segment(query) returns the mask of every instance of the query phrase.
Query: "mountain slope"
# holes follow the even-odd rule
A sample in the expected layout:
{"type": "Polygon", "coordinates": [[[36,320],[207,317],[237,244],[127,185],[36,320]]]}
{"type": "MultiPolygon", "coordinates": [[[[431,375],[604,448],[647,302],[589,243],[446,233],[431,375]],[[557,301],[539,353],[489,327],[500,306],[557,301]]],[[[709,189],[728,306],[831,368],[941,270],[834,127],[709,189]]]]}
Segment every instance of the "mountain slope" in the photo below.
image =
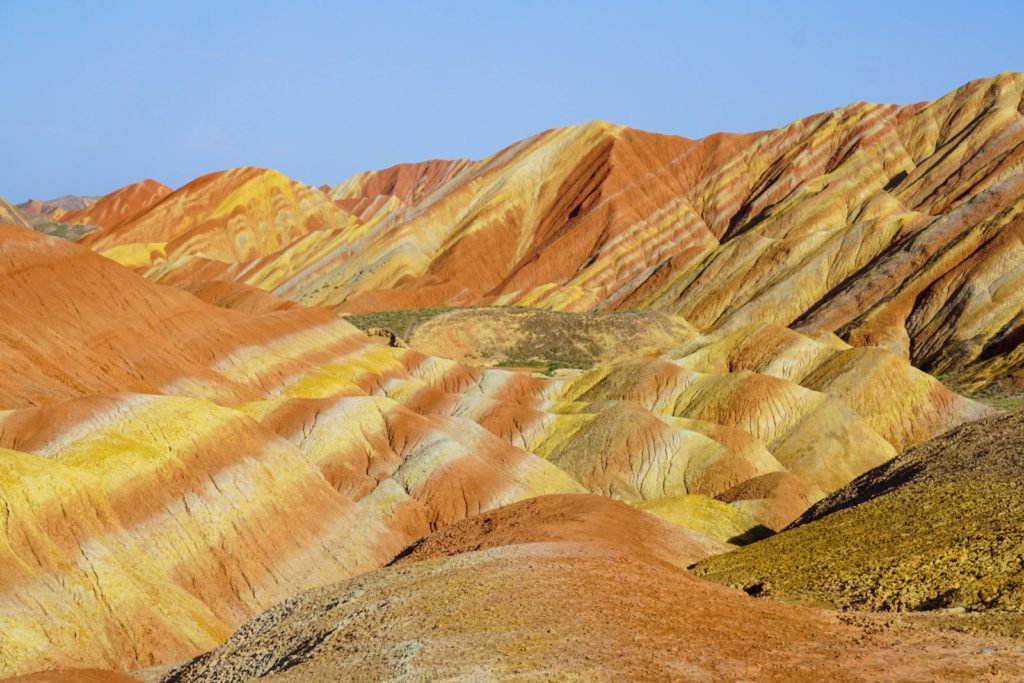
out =
{"type": "Polygon", "coordinates": [[[343,228],[348,224],[347,214],[342,211],[322,192],[291,180],[274,171],[252,168],[242,168],[205,175],[169,194],[141,214],[83,238],[82,243],[128,265],[148,264],[154,258],[188,262],[188,267],[202,269],[204,264],[212,264],[214,274],[225,264],[267,256],[298,238],[315,231],[343,228]]]}
{"type": "Polygon", "coordinates": [[[778,327],[725,336],[687,335],[658,358],[636,359],[554,378],[463,365],[408,349],[378,345],[328,310],[240,295],[236,285],[201,289],[206,301],[175,288],[158,285],[81,246],[13,226],[0,226],[0,422],[0,482],[7,514],[1,517],[0,668],[6,675],[56,666],[136,667],[181,659],[215,646],[243,622],[296,590],[343,579],[386,563],[402,546],[473,514],[536,496],[587,491],[662,511],[710,554],[754,523],[770,523],[802,500],[798,492],[829,492],[909,445],[986,411],[885,351],[862,352],[825,335],[817,339],[778,327]],[[774,475],[793,478],[791,489],[739,485],[774,475]],[[873,377],[874,392],[857,392],[850,377],[873,377]],[[67,585],[83,594],[68,601],[67,585]]]}
{"type": "Polygon", "coordinates": [[[0,196],[0,224],[14,225],[29,228],[53,236],[73,241],[82,235],[92,230],[92,226],[78,223],[66,223],[52,219],[50,215],[43,213],[31,214],[24,211],[17,206],[12,205],[0,196]]]}
{"type": "Polygon", "coordinates": [[[72,195],[66,195],[50,200],[44,200],[30,199],[16,206],[29,216],[37,217],[44,216],[49,218],[56,219],[64,212],[78,210],[88,206],[97,199],[97,197],[72,195]]]}
{"type": "Polygon", "coordinates": [[[677,558],[685,556],[670,528],[654,519],[638,531],[630,524],[638,513],[623,506],[559,497],[528,502],[465,521],[429,538],[399,563],[348,582],[300,594],[246,623],[221,647],[176,668],[161,679],[166,683],[272,680],[276,681],[473,679],[638,681],[707,680],[815,681],[822,680],[965,680],[988,675],[1011,675],[1024,665],[1021,644],[990,637],[989,657],[978,657],[981,640],[946,632],[909,630],[891,622],[884,628],[846,625],[824,612],[759,600],[699,580],[681,569],[677,558]]]}
{"type": "Polygon", "coordinates": [[[62,222],[88,224],[103,228],[110,228],[137,215],[150,207],[171,192],[171,189],[151,179],[147,179],[123,187],[99,198],[83,208],[60,212],[56,217],[62,222]]]}
{"type": "Polygon", "coordinates": [[[29,222],[28,217],[20,210],[8,202],[2,197],[0,197],[0,223],[15,225],[22,227],[32,228],[32,224],[29,222]]]}
{"type": "MultiPolygon", "coordinates": [[[[645,308],[681,315],[701,330],[727,333],[756,322],[835,333],[856,346],[881,346],[973,390],[995,383],[1012,389],[1022,381],[1020,235],[1024,180],[1023,74],[1003,74],[968,84],[934,102],[903,106],[858,103],[802,119],[777,130],[741,135],[719,134],[700,140],[653,134],[599,122],[548,131],[513,145],[480,162],[424,162],[359,175],[333,188],[332,197],[351,214],[326,222],[337,228],[310,230],[299,217],[278,221],[274,239],[259,249],[211,249],[200,237],[165,248],[169,235],[143,237],[154,225],[177,221],[175,204],[160,204],[118,234],[87,242],[158,281],[195,284],[206,279],[235,280],[297,301],[354,312],[449,305],[513,304],[567,311],[645,308]]],[[[216,200],[195,200],[195,221],[216,220],[216,200]]],[[[201,182],[189,195],[203,195],[201,182]]]]}
{"type": "Polygon", "coordinates": [[[748,587],[755,586],[762,595],[847,608],[894,610],[916,610],[957,607],[978,610],[1024,611],[1024,570],[1020,555],[1024,542],[1024,414],[1017,412],[966,424],[913,449],[862,476],[812,507],[793,527],[776,536],[698,565],[697,572],[716,580],[748,587]]]}

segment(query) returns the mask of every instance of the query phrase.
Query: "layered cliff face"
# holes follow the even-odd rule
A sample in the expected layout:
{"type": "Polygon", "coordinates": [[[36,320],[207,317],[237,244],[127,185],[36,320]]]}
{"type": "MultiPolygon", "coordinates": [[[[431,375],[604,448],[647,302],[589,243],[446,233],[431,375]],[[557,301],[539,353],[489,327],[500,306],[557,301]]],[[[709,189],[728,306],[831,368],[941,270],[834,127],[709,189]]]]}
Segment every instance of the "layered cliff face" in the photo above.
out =
{"type": "Polygon", "coordinates": [[[159,281],[182,283],[222,278],[253,285],[293,300],[355,312],[443,305],[514,304],[568,311],[647,308],[679,314],[703,331],[732,331],[752,323],[774,323],[809,331],[830,331],[856,346],[879,346],[976,390],[996,380],[1011,387],[1019,384],[1021,311],[1020,288],[1021,108],[1024,74],[1005,74],[971,83],[933,102],[904,106],[859,103],[803,119],[775,131],[692,140],[648,133],[600,122],[549,131],[513,145],[482,161],[425,162],[357,175],[330,190],[337,211],[329,211],[319,190],[292,185],[294,197],[275,189],[286,181],[251,168],[198,180],[177,201],[163,202],[112,233],[86,239],[91,246],[159,281]],[[230,200],[235,182],[246,184],[244,210],[230,200]],[[250,226],[236,234],[229,216],[250,226]],[[253,201],[268,210],[257,218],[253,201]]]}
{"type": "Polygon", "coordinates": [[[473,514],[545,494],[590,492],[623,501],[680,526],[696,559],[779,528],[817,499],[905,448],[986,411],[887,351],[853,348],[829,335],[810,336],[772,325],[726,335],[701,335],[684,324],[676,344],[652,356],[553,377],[465,366],[412,349],[378,345],[330,311],[298,305],[236,283],[206,284],[193,293],[152,283],[86,248],[12,226],[0,227],[0,362],[0,425],[5,583],[0,589],[0,663],[7,674],[61,665],[94,665],[124,669],[180,659],[216,646],[246,619],[303,588],[348,578],[386,563],[409,543],[473,514]],[[858,378],[871,378],[873,391],[859,389],[858,378]]]}

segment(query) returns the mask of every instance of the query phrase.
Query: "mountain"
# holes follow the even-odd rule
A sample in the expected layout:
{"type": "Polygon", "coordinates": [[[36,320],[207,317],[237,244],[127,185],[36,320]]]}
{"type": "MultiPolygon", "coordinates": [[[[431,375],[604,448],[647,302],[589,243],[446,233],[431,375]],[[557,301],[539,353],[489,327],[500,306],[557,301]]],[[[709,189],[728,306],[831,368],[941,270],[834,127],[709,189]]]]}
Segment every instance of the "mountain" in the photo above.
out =
{"type": "Polygon", "coordinates": [[[433,160],[425,162],[400,164],[383,170],[358,173],[333,188],[325,189],[338,206],[365,222],[371,220],[375,215],[389,213],[399,207],[406,207],[418,204],[440,187],[444,186],[463,171],[474,165],[473,161],[461,159],[457,160],[433,160]]]}
{"type": "Polygon", "coordinates": [[[677,344],[657,355],[550,377],[462,365],[412,349],[378,345],[328,309],[301,306],[235,283],[200,287],[197,294],[153,283],[86,248],[11,225],[0,228],[0,409],[0,539],[0,671],[7,675],[63,666],[94,666],[123,670],[176,661],[216,647],[246,620],[301,590],[346,579],[382,566],[412,542],[471,515],[542,495],[590,492],[629,503],[628,518],[649,520],[645,508],[676,525],[689,544],[687,562],[757,537],[804,501],[800,509],[896,453],[989,410],[956,394],[886,350],[852,348],[834,337],[766,326],[724,336],[702,335],[683,325],[677,344]],[[772,475],[789,477],[789,487],[754,484],[772,475]]]}
{"type": "Polygon", "coordinates": [[[19,209],[5,200],[3,197],[0,197],[0,223],[4,223],[24,227],[31,228],[32,226],[28,216],[19,209]]]}
{"type": "Polygon", "coordinates": [[[73,241],[77,239],[82,235],[93,230],[93,226],[75,223],[67,223],[51,219],[49,215],[43,213],[35,214],[30,214],[17,207],[12,205],[0,196],[0,224],[14,225],[29,228],[56,237],[73,241]]]}
{"type": "Polygon", "coordinates": [[[1015,412],[966,424],[908,451],[849,483],[812,507],[793,526],[779,535],[697,565],[698,574],[771,597],[847,609],[898,610],[960,609],[1016,613],[1018,627],[1024,624],[1024,569],[1020,557],[1024,533],[1024,412],[1015,412]]]}
{"type": "Polygon", "coordinates": [[[233,278],[227,265],[268,257],[287,245],[318,231],[337,231],[349,226],[349,217],[320,190],[297,183],[274,171],[252,168],[241,168],[203,176],[167,195],[149,210],[84,238],[81,243],[126,265],[139,266],[158,260],[168,260],[168,269],[181,269],[172,280],[200,281],[233,278]]]}
{"type": "Polygon", "coordinates": [[[19,209],[30,216],[44,216],[56,219],[66,212],[82,209],[95,202],[98,197],[73,195],[64,195],[55,199],[47,200],[30,199],[15,206],[19,209]]]}
{"type": "MultiPolygon", "coordinates": [[[[599,121],[545,132],[517,143],[481,161],[426,162],[361,174],[331,189],[339,211],[309,221],[271,190],[286,181],[250,185],[255,201],[286,213],[248,220],[274,238],[251,237],[240,250],[232,242],[213,249],[209,241],[226,219],[225,184],[198,180],[175,202],[162,202],[115,232],[87,243],[158,281],[176,283],[215,279],[251,284],[292,300],[350,312],[499,303],[568,311],[652,309],[682,316],[701,331],[727,333],[753,323],[781,324],[805,331],[832,331],[853,345],[883,347],[972,391],[994,384],[1012,391],[1024,384],[1020,339],[1024,316],[1020,298],[1021,160],[1023,74],[1010,73],[970,83],[933,102],[902,106],[858,103],[802,119],[776,130],[740,135],[718,134],[699,140],[647,133],[599,121]]],[[[226,177],[256,177],[265,172],[244,169],[226,177]]],[[[316,205],[324,204],[320,191],[305,187],[316,205]]]]}
{"type": "Polygon", "coordinates": [[[60,212],[57,217],[61,222],[87,224],[106,229],[110,228],[133,217],[154,205],[164,197],[171,193],[171,189],[151,179],[147,179],[120,188],[80,208],[60,212]]]}
{"type": "Polygon", "coordinates": [[[308,186],[269,169],[246,167],[209,173],[173,191],[149,179],[96,199],[30,204],[33,215],[1,206],[0,263],[0,676],[91,667],[170,681],[382,677],[505,678],[522,669],[539,678],[936,679],[1010,676],[1024,668],[1020,635],[1020,414],[1008,414],[958,393],[1015,395],[1024,388],[1021,210],[1024,206],[1024,74],[1004,74],[967,84],[936,101],[903,106],[858,103],[805,118],[777,130],[686,139],[597,122],[542,132],[481,160],[433,160],[360,173],[331,188],[308,186]]]}

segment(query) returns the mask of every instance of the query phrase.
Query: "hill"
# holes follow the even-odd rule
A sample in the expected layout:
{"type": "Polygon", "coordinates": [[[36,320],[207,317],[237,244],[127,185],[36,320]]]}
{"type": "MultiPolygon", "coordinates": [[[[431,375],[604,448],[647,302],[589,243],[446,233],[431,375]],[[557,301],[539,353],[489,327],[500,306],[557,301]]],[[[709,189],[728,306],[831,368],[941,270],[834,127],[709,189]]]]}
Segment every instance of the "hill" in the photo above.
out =
{"type": "Polygon", "coordinates": [[[59,221],[69,223],[89,224],[104,229],[110,228],[141,213],[155,204],[165,196],[171,193],[171,189],[151,179],[147,179],[123,187],[99,198],[87,205],[77,209],[60,211],[56,216],[59,221]]]}
{"type": "Polygon", "coordinates": [[[466,521],[429,537],[401,562],[351,581],[300,594],[246,623],[224,645],[160,677],[166,683],[237,681],[380,680],[495,679],[538,680],[758,680],[762,681],[949,680],[1014,674],[1024,666],[1024,648],[1017,642],[994,638],[983,640],[942,631],[909,629],[894,621],[875,628],[845,624],[825,612],[759,600],[695,578],[680,568],[672,530],[655,520],[632,532],[636,511],[604,501],[560,497],[531,501],[466,521]],[[988,657],[978,657],[981,642],[987,643],[988,657]]]}
{"type": "Polygon", "coordinates": [[[1024,533],[1024,413],[1015,412],[966,424],[912,449],[861,476],[810,508],[792,527],[774,537],[697,565],[697,573],[766,596],[820,605],[871,610],[929,610],[949,608],[1004,611],[1024,615],[1024,569],[1020,557],[1024,533]]]}
{"type": "Polygon", "coordinates": [[[332,212],[320,190],[302,189],[317,208],[313,219],[272,188],[289,186],[284,180],[247,183],[248,206],[278,207],[264,218],[235,219],[261,228],[240,242],[210,243],[234,205],[222,203],[233,183],[268,172],[251,170],[228,172],[221,183],[202,178],[180,192],[181,201],[162,202],[114,232],[86,242],[157,281],[174,283],[232,279],[302,303],[358,313],[393,309],[510,304],[563,311],[650,309],[681,316],[703,332],[728,333],[754,323],[784,324],[806,332],[831,331],[853,345],[882,347],[973,392],[994,384],[1013,392],[1022,385],[1020,232],[1024,175],[1020,174],[1023,74],[1005,74],[972,82],[932,102],[902,106],[858,103],[805,118],[776,130],[740,135],[718,134],[699,140],[643,132],[599,121],[548,131],[514,144],[479,162],[426,162],[361,174],[334,187],[332,212]]]}
{"type": "MultiPolygon", "coordinates": [[[[129,669],[190,657],[221,644],[242,622],[300,590],[348,578],[387,564],[405,545],[476,513],[546,494],[591,492],[648,509],[681,528],[695,550],[709,554],[752,539],[751,528],[772,525],[905,448],[987,411],[885,351],[852,348],[831,336],[811,337],[772,325],[726,336],[698,335],[654,357],[607,364],[556,378],[461,365],[411,349],[380,346],[330,311],[285,302],[234,283],[186,291],[153,283],[88,249],[12,225],[0,228],[0,432],[0,500],[4,501],[0,555],[0,671],[7,675],[69,665],[129,669]],[[755,484],[773,476],[789,486],[755,484]]],[[[627,507],[634,521],[647,514],[627,507]]]]}

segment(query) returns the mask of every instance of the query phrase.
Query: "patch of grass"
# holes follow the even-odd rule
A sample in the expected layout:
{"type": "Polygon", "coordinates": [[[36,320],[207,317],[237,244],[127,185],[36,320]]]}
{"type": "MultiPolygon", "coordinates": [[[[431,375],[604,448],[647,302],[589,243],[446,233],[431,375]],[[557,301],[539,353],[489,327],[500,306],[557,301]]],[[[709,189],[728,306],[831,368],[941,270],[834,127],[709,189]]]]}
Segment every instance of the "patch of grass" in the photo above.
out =
{"type": "Polygon", "coordinates": [[[442,314],[463,310],[473,310],[482,307],[442,307],[438,308],[427,308],[380,311],[346,315],[346,320],[358,328],[364,331],[371,328],[383,328],[392,332],[400,338],[407,339],[411,336],[415,329],[428,320],[442,314]]]}
{"type": "MultiPolygon", "coordinates": [[[[348,322],[365,331],[374,328],[385,329],[410,344],[417,329],[435,318],[448,314],[479,313],[487,317],[491,324],[513,326],[517,342],[509,348],[493,349],[486,341],[478,350],[482,358],[489,358],[489,366],[534,368],[549,375],[560,369],[590,369],[608,350],[609,344],[620,343],[629,348],[641,343],[652,319],[667,325],[665,314],[653,312],[628,310],[623,311],[559,312],[515,306],[467,306],[393,310],[346,315],[348,322]],[[486,314],[497,314],[496,319],[486,314]]],[[[453,318],[452,325],[462,324],[460,320],[453,318]]]]}
{"type": "Polygon", "coordinates": [[[48,220],[46,217],[31,217],[30,222],[36,231],[55,237],[69,241],[76,241],[83,236],[95,230],[94,226],[82,224],[67,224],[48,220]]]}
{"type": "Polygon", "coordinates": [[[569,361],[553,360],[539,360],[535,358],[525,359],[527,358],[516,357],[518,358],[506,358],[496,363],[491,367],[506,368],[530,368],[548,376],[552,376],[557,370],[564,369],[587,369],[593,366],[593,361],[585,358],[578,358],[569,361]]]}
{"type": "Polygon", "coordinates": [[[1024,395],[1011,386],[1004,382],[997,380],[979,387],[979,382],[969,383],[960,380],[957,376],[946,373],[937,373],[933,375],[941,382],[963,396],[1000,410],[1011,410],[1024,409],[1024,395]]]}
{"type": "Polygon", "coordinates": [[[992,407],[1004,410],[1012,410],[1024,408],[1024,396],[1018,395],[1012,395],[1010,396],[976,396],[972,398],[992,407]]]}

